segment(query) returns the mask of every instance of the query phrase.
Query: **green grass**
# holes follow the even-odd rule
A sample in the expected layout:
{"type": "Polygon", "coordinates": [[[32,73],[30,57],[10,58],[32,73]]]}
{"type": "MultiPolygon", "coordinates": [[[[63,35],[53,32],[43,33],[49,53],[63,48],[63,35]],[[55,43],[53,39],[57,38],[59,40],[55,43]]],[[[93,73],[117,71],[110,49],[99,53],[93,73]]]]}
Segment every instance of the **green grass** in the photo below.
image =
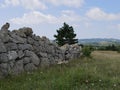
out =
{"type": "Polygon", "coordinates": [[[0,80],[0,90],[120,90],[120,64],[120,54],[119,54],[115,52],[107,51],[96,51],[92,53],[92,58],[81,58],[77,60],[70,61],[70,63],[66,64],[52,66],[48,68],[41,68],[38,70],[31,73],[25,73],[18,76],[10,76],[5,79],[0,80]]]}

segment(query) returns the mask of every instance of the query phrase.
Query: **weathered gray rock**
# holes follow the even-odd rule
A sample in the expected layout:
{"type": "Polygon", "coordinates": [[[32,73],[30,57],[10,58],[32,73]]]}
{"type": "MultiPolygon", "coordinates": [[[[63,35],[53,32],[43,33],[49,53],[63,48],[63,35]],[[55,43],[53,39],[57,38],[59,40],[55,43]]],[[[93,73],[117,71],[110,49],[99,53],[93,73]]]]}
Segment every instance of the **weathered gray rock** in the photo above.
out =
{"type": "Polygon", "coordinates": [[[69,50],[70,49],[70,45],[66,44],[64,45],[61,47],[59,47],[63,50],[69,50]]]}
{"type": "Polygon", "coordinates": [[[10,61],[6,64],[8,64],[8,71],[9,75],[13,74],[13,70],[16,62],[15,60],[11,61],[10,61]]]}
{"type": "Polygon", "coordinates": [[[51,65],[57,64],[57,63],[59,59],[55,59],[55,57],[53,56],[49,56],[48,60],[49,59],[50,66],[51,65]]]}
{"type": "Polygon", "coordinates": [[[11,37],[11,41],[15,43],[19,43],[22,44],[26,43],[26,39],[22,38],[19,36],[12,32],[10,33],[9,33],[11,37]]]}
{"type": "Polygon", "coordinates": [[[41,62],[40,66],[43,67],[48,67],[50,64],[50,62],[48,58],[41,58],[41,62]]]}
{"type": "Polygon", "coordinates": [[[8,29],[10,26],[10,25],[7,21],[6,24],[4,24],[1,28],[2,31],[8,31],[8,29]]]}
{"type": "Polygon", "coordinates": [[[46,48],[46,52],[49,54],[55,54],[55,47],[51,45],[47,45],[46,48]]]}
{"type": "Polygon", "coordinates": [[[26,50],[24,52],[26,57],[31,57],[33,53],[32,51],[26,50]]]}
{"type": "Polygon", "coordinates": [[[0,56],[0,63],[4,63],[9,61],[7,54],[8,53],[1,53],[0,56]]]}
{"type": "Polygon", "coordinates": [[[77,44],[69,45],[67,44],[61,47],[61,48],[63,51],[65,56],[65,60],[69,60],[77,58],[79,58],[81,54],[80,55],[81,50],[81,47],[77,44]]]}
{"type": "Polygon", "coordinates": [[[25,55],[31,58],[31,62],[35,65],[39,65],[40,63],[40,59],[39,58],[34,52],[26,50],[25,53],[25,55]]]}
{"type": "Polygon", "coordinates": [[[33,52],[37,54],[37,56],[40,51],[40,48],[35,46],[33,46],[33,52]]]}
{"type": "Polygon", "coordinates": [[[5,77],[8,75],[8,64],[6,63],[1,63],[0,66],[0,78],[5,77]]]}
{"type": "Polygon", "coordinates": [[[23,72],[24,71],[23,64],[23,60],[18,60],[15,64],[13,69],[12,70],[12,74],[17,75],[23,72]]]}
{"type": "Polygon", "coordinates": [[[12,70],[14,66],[16,61],[14,59],[13,61],[9,61],[8,64],[8,70],[11,71],[12,70]]]}
{"type": "Polygon", "coordinates": [[[5,33],[2,31],[0,31],[0,38],[2,41],[2,42],[6,43],[11,42],[11,38],[12,39],[8,34],[9,33],[5,33]]]}
{"type": "Polygon", "coordinates": [[[72,55],[73,55],[72,59],[74,59],[79,58],[81,54],[80,53],[82,49],[81,48],[78,44],[74,44],[70,47],[72,47],[71,50],[70,50],[72,55]]]}
{"type": "Polygon", "coordinates": [[[27,50],[33,50],[33,49],[32,45],[28,44],[19,44],[18,46],[19,50],[24,50],[22,51],[27,50]]]}
{"type": "Polygon", "coordinates": [[[18,58],[18,55],[16,51],[8,51],[8,59],[10,60],[14,60],[18,58]]]}
{"type": "Polygon", "coordinates": [[[31,28],[27,27],[23,27],[23,28],[18,29],[22,31],[20,32],[22,32],[27,36],[31,36],[33,32],[31,28]]]}
{"type": "Polygon", "coordinates": [[[7,43],[5,42],[10,42],[11,41],[11,37],[9,35],[10,31],[8,30],[3,29],[1,30],[0,31],[0,39],[3,41],[1,42],[7,43]]]}
{"type": "Polygon", "coordinates": [[[7,51],[5,46],[3,42],[2,42],[0,38],[0,53],[3,53],[7,51]]]}
{"type": "Polygon", "coordinates": [[[40,36],[36,36],[35,34],[33,35],[32,36],[32,37],[35,41],[39,41],[40,40],[40,36]]]}
{"type": "Polygon", "coordinates": [[[46,36],[42,36],[41,40],[45,42],[47,44],[51,43],[50,42],[50,41],[46,36]]]}
{"type": "Polygon", "coordinates": [[[33,54],[33,57],[31,57],[31,60],[33,64],[38,66],[40,64],[40,60],[36,54],[33,54]]]}
{"type": "Polygon", "coordinates": [[[12,42],[5,44],[6,47],[8,51],[15,50],[19,49],[18,48],[16,43],[10,43],[12,42]]]}
{"type": "Polygon", "coordinates": [[[39,46],[44,47],[45,46],[45,42],[41,39],[38,41],[39,45],[39,46]]]}
{"type": "Polygon", "coordinates": [[[25,33],[20,30],[15,30],[11,31],[13,32],[17,35],[21,37],[26,38],[26,37],[25,33]]]}
{"type": "Polygon", "coordinates": [[[41,46],[40,45],[38,41],[34,41],[34,44],[33,45],[37,47],[41,46]]]}
{"type": "Polygon", "coordinates": [[[0,65],[0,69],[6,69],[7,71],[8,67],[8,64],[6,63],[1,63],[0,65]]]}
{"type": "Polygon", "coordinates": [[[18,57],[20,58],[24,57],[24,52],[21,50],[19,50],[18,53],[18,57]]]}
{"type": "Polygon", "coordinates": [[[34,39],[30,37],[27,37],[27,43],[33,45],[34,43],[34,39]]]}
{"type": "Polygon", "coordinates": [[[29,57],[25,57],[23,60],[23,64],[25,65],[31,62],[31,58],[29,57]]]}
{"type": "Polygon", "coordinates": [[[25,71],[29,72],[37,69],[37,68],[33,63],[29,63],[24,66],[25,71]]]}
{"type": "Polygon", "coordinates": [[[41,52],[39,52],[39,56],[42,57],[46,58],[48,56],[47,53],[41,52]]]}

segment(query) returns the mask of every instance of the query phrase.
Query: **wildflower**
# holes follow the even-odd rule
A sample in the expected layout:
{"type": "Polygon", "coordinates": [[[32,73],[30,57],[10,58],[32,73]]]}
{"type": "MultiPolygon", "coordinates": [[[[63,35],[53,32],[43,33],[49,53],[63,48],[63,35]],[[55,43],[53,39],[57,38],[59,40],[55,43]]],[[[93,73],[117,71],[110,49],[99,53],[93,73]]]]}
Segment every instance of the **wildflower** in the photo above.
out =
{"type": "Polygon", "coordinates": [[[28,75],[32,75],[34,73],[30,72],[27,72],[28,75]]]}
{"type": "Polygon", "coordinates": [[[86,80],[85,82],[88,83],[90,81],[86,80]]]}
{"type": "Polygon", "coordinates": [[[93,86],[94,86],[94,83],[90,84],[93,86]]]}
{"type": "Polygon", "coordinates": [[[99,80],[100,83],[102,80],[99,80]]]}
{"type": "Polygon", "coordinates": [[[103,84],[100,85],[103,86],[103,84]]]}
{"type": "Polygon", "coordinates": [[[116,84],[112,85],[115,87],[116,87],[116,84]]]}
{"type": "Polygon", "coordinates": [[[44,72],[39,72],[42,74],[44,72]]]}
{"type": "Polygon", "coordinates": [[[31,81],[31,78],[28,78],[29,81],[31,81]]]}
{"type": "Polygon", "coordinates": [[[88,86],[85,87],[88,88],[88,86]]]}
{"type": "Polygon", "coordinates": [[[30,72],[27,72],[27,74],[30,74],[30,72]]]}

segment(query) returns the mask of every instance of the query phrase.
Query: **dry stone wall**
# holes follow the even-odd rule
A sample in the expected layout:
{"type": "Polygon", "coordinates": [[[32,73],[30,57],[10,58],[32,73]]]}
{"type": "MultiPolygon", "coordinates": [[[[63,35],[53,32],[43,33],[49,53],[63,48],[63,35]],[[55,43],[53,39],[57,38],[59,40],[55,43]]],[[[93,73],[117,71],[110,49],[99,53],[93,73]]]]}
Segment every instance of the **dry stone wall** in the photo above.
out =
{"type": "MultiPolygon", "coordinates": [[[[44,37],[37,36],[34,34],[33,33],[32,29],[28,27],[25,27],[21,28],[18,30],[9,31],[8,29],[10,25],[6,28],[4,24],[4,27],[1,28],[0,33],[0,77],[4,77],[10,75],[16,75],[21,73],[25,71],[28,72],[29,72],[38,68],[41,67],[49,66],[65,60],[69,60],[74,58],[78,58],[80,55],[80,47],[77,46],[79,45],[71,46],[67,45],[66,47],[59,47],[55,44],[51,42],[50,41],[48,38],[44,37]]],[[[8,23],[7,24],[8,26],[8,23]]]]}

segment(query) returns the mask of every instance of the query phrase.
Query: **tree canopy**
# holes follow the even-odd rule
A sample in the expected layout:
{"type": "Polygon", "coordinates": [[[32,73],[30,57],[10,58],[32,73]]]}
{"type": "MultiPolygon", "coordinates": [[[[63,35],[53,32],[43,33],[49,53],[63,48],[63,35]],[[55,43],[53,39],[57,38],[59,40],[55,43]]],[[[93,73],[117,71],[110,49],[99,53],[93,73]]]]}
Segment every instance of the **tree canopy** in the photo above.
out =
{"type": "Polygon", "coordinates": [[[57,44],[61,46],[65,44],[73,44],[78,43],[78,39],[75,39],[76,35],[74,32],[74,31],[73,27],[68,25],[69,24],[64,23],[62,27],[58,29],[60,30],[57,30],[57,35],[54,35],[54,36],[56,39],[55,40],[57,44]]]}

